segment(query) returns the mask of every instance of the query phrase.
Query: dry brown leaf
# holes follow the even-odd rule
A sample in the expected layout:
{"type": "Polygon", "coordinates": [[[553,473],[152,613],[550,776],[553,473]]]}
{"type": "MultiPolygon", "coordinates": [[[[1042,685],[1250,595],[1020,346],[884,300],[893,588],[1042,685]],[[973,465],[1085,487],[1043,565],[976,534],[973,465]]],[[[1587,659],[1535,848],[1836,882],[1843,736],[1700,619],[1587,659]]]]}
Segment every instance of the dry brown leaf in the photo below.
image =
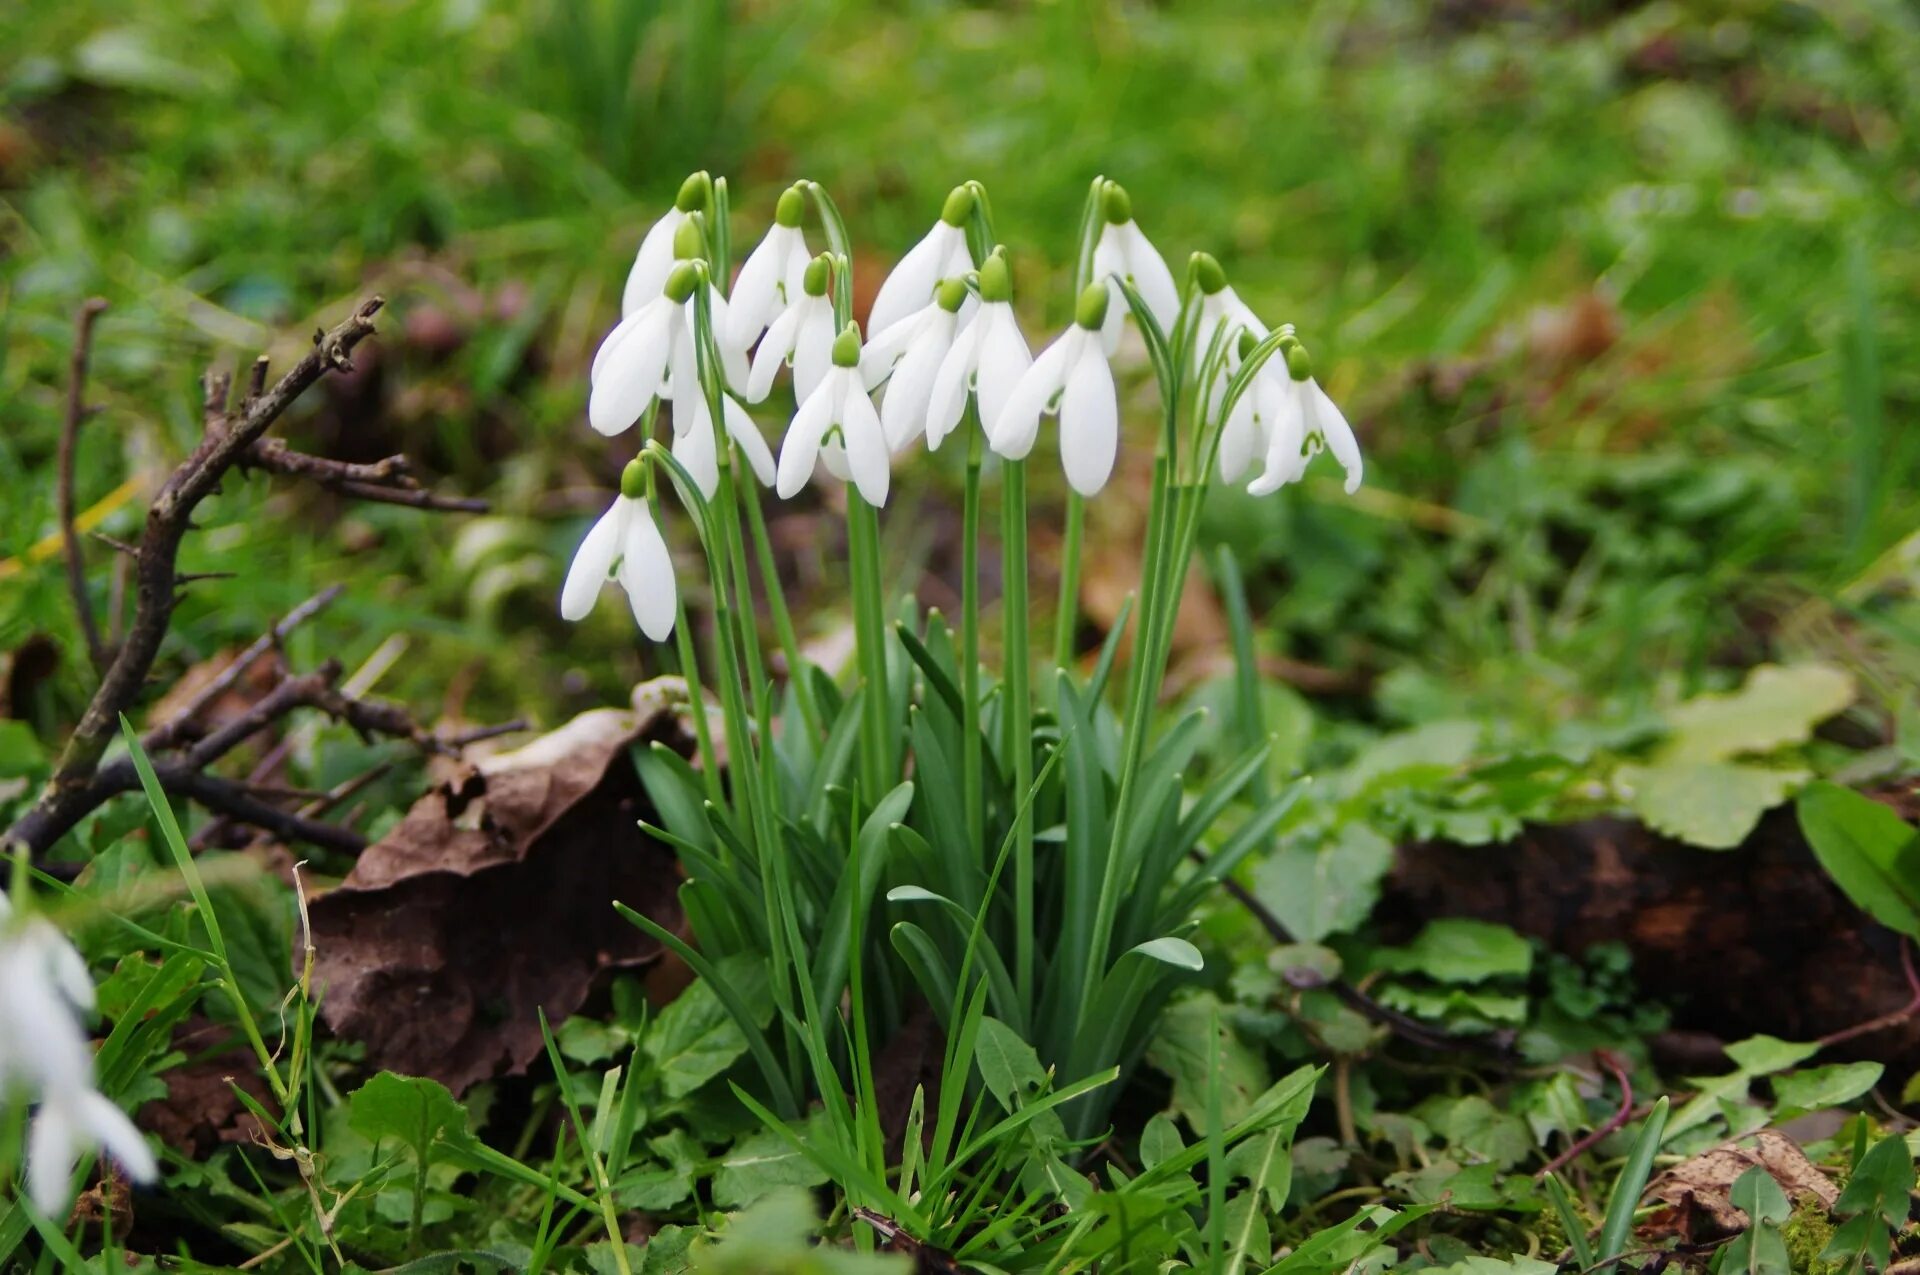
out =
{"type": "Polygon", "coordinates": [[[685,703],[684,683],[674,677],[636,688],[633,708],[593,710],[516,751],[485,760],[423,796],[393,830],[367,850],[342,884],[314,901],[311,910],[322,1015],[336,1034],[365,1042],[370,1065],[438,1079],[457,1094],[487,1077],[520,1072],[542,1049],[538,1010],[556,1024],[577,1009],[603,975],[646,965],[660,957],[660,946],[616,914],[616,899],[672,928],[678,925],[678,870],[669,850],[639,833],[637,822],[651,813],[627,751],[636,742],[659,740],[682,750],[692,747],[677,706],[685,703]]]}
{"type": "Polygon", "coordinates": [[[1763,1130],[1737,1145],[1714,1148],[1678,1164],[1657,1182],[1650,1196],[1671,1210],[1657,1215],[1652,1228],[1662,1235],[1677,1234],[1690,1243],[1745,1231],[1749,1223],[1745,1213],[1732,1205],[1729,1194],[1735,1181],[1751,1167],[1764,1167],[1794,1202],[1812,1201],[1829,1210],[1838,1197],[1838,1188],[1804,1154],[1797,1143],[1777,1130],[1763,1130]]]}

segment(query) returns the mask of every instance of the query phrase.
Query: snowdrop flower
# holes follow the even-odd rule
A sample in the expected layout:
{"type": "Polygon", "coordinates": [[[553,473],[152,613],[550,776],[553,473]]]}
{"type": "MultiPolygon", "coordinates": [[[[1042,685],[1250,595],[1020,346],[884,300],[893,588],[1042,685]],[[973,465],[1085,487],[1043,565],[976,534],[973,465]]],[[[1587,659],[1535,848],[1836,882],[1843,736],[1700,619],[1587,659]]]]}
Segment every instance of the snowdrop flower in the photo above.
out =
{"type": "Polygon", "coordinates": [[[890,447],[897,453],[926,430],[934,379],[953,345],[960,322],[961,308],[970,295],[962,279],[949,279],[941,282],[933,302],[876,338],[863,350],[861,368],[863,384],[869,390],[883,379],[888,381],[879,415],[890,447]]]}
{"type": "Polygon", "coordinates": [[[782,193],[776,205],[774,224],[743,265],[733,287],[727,337],[730,344],[744,350],[752,346],[774,318],[801,298],[803,277],[810,258],[802,228],[806,197],[798,184],[782,193]]]}
{"type": "Polygon", "coordinates": [[[645,467],[640,460],[629,462],[621,476],[620,493],[608,511],[594,524],[576,552],[563,585],[560,608],[563,619],[581,621],[594,609],[603,584],[611,577],[623,587],[641,631],[652,641],[666,641],[675,625],[677,594],[671,557],[645,496],[645,467]]]}
{"type": "MultiPolygon", "coordinates": [[[[597,352],[590,371],[589,423],[597,432],[612,437],[631,427],[667,388],[680,395],[697,386],[697,368],[689,302],[698,283],[698,273],[690,262],[681,261],[668,277],[660,294],[626,317],[612,330],[597,352]]],[[[692,420],[683,422],[675,412],[676,433],[682,431],[692,420]]]]}
{"type": "Polygon", "coordinates": [[[1113,470],[1118,444],[1118,398],[1100,332],[1111,306],[1106,286],[1094,282],[1080,296],[1075,323],[1038,356],[1017,383],[990,430],[989,441],[997,453],[1014,461],[1028,456],[1036,439],[1042,413],[1058,410],[1061,459],[1070,486],[1084,497],[1098,494],[1113,470]]]}
{"type": "Polygon", "coordinates": [[[1256,342],[1268,336],[1268,329],[1234,291],[1217,259],[1203,252],[1193,254],[1193,276],[1200,292],[1200,311],[1193,347],[1196,358],[1204,359],[1217,332],[1224,331],[1229,370],[1237,368],[1242,357],[1240,332],[1251,333],[1256,342]]]}
{"type": "Polygon", "coordinates": [[[690,175],[681,185],[673,207],[650,228],[637,253],[623,291],[622,317],[629,316],[659,296],[674,266],[676,234],[694,212],[706,210],[711,204],[713,185],[709,175],[703,171],[690,175]]]}
{"type": "MultiPolygon", "coordinates": [[[[693,426],[684,433],[677,433],[672,448],[673,454],[688,471],[705,497],[710,500],[716,496],[719,483],[717,440],[707,399],[703,392],[693,397],[689,410],[693,426]]],[[[721,396],[723,418],[728,436],[740,446],[757,480],[764,486],[771,486],[775,478],[775,462],[767,443],[745,408],[728,393],[721,396]]],[[[682,409],[676,402],[675,415],[678,420],[682,409]]]]}
{"type": "Polygon", "coordinates": [[[1163,331],[1171,333],[1180,311],[1180,295],[1165,260],[1133,222],[1130,197],[1118,183],[1108,181],[1102,196],[1103,225],[1093,254],[1093,280],[1108,286],[1110,297],[1101,337],[1109,354],[1117,347],[1122,323],[1130,308],[1116,280],[1131,282],[1163,331]]]}
{"type": "Polygon", "coordinates": [[[1004,252],[997,250],[979,267],[980,306],[973,321],[965,325],[942,361],[931,386],[926,425],[928,448],[936,450],[960,420],[969,388],[976,392],[979,420],[987,425],[997,421],[1018,381],[1034,361],[1013,311],[1010,273],[1004,252]]]}
{"type": "Polygon", "coordinates": [[[859,328],[850,322],[832,344],[832,367],[799,408],[789,428],[779,456],[776,491],[784,499],[793,497],[808,482],[818,460],[825,460],[831,472],[854,483],[862,499],[876,507],[885,505],[890,479],[890,454],[885,433],[860,376],[859,328]]]}
{"type": "Polygon", "coordinates": [[[830,259],[824,252],[805,266],[798,298],[773,321],[755,354],[746,387],[747,401],[757,403],[766,400],[781,365],[790,363],[793,369],[795,402],[806,402],[828,371],[835,334],[833,306],[827,295],[831,274],[830,259]]]}
{"type": "Polygon", "coordinates": [[[29,1198],[40,1212],[57,1218],[65,1212],[73,1170],[84,1151],[103,1147],[135,1182],[151,1182],[159,1172],[150,1148],[125,1113],[93,1088],[93,1054],[79,1016],[93,1006],[94,991],[81,956],[50,922],[41,917],[14,918],[11,904],[0,894],[0,1104],[19,1092],[39,1101],[28,1138],[27,1181],[29,1198]]]}
{"type": "Polygon", "coordinates": [[[1357,441],[1345,417],[1312,377],[1311,361],[1304,347],[1293,341],[1282,345],[1285,362],[1284,376],[1269,361],[1248,394],[1259,395],[1262,381],[1269,382],[1265,396],[1256,400],[1256,412],[1271,413],[1263,427],[1267,434],[1264,470],[1247,488],[1254,495],[1267,495],[1284,485],[1299,480],[1312,456],[1324,446],[1345,470],[1345,491],[1350,494],[1359,489],[1364,471],[1357,441]]]}
{"type": "Polygon", "coordinates": [[[964,228],[975,206],[974,192],[966,186],[958,186],[949,194],[939,219],[928,233],[899,261],[877,293],[869,315],[868,330],[877,336],[929,303],[940,280],[964,275],[973,268],[964,228]]]}

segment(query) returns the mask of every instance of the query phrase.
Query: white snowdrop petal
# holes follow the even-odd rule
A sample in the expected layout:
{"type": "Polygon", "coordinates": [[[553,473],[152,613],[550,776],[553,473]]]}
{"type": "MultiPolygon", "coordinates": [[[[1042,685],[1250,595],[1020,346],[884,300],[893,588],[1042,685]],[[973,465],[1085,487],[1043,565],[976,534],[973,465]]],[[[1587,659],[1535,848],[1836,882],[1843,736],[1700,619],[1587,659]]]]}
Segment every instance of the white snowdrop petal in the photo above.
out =
{"type": "Polygon", "coordinates": [[[98,1144],[120,1167],[128,1178],[137,1183],[150,1183],[158,1177],[158,1167],[151,1149],[138,1129],[121,1109],[98,1092],[86,1090],[76,1096],[77,1118],[88,1139],[98,1144]]]}
{"type": "Polygon", "coordinates": [[[1170,332],[1177,318],[1180,305],[1179,293],[1171,272],[1164,259],[1133,221],[1120,228],[1128,275],[1163,331],[1170,332]]]}
{"type": "Polygon", "coordinates": [[[744,408],[730,396],[723,399],[723,412],[729,436],[739,444],[758,482],[763,486],[772,486],[775,479],[775,462],[771,451],[757,425],[744,408]]]}
{"type": "Polygon", "coordinates": [[[928,311],[934,307],[923,307],[906,318],[877,333],[862,349],[860,369],[864,386],[871,391],[890,375],[913,341],[924,329],[930,318],[928,311]]]}
{"type": "Polygon", "coordinates": [[[591,612],[621,550],[630,502],[619,496],[612,507],[596,521],[576,551],[563,585],[560,606],[562,617],[570,621],[582,620],[591,612]]]}
{"type": "Polygon", "coordinates": [[[933,383],[950,344],[955,315],[942,312],[932,317],[897,365],[888,387],[880,418],[890,447],[897,452],[925,430],[933,383]]]}
{"type": "Polygon", "coordinates": [[[963,330],[941,360],[930,389],[926,425],[927,442],[930,449],[937,449],[959,422],[963,413],[968,380],[972,376],[982,325],[977,322],[963,330]]]}
{"type": "Polygon", "coordinates": [[[783,310],[768,329],[752,361],[746,392],[747,401],[757,403],[764,401],[769,394],[780,367],[792,357],[800,322],[806,313],[803,304],[797,303],[783,310]]]}
{"type": "Polygon", "coordinates": [[[851,369],[847,369],[846,386],[840,421],[849,472],[862,499],[876,507],[884,506],[889,492],[891,454],[881,422],[874,406],[851,369]]]}
{"type": "Polygon", "coordinates": [[[939,220],[928,233],[903,256],[881,286],[870,309],[867,329],[879,334],[928,303],[951,252],[956,235],[964,252],[964,235],[959,229],[939,220]]]}
{"type": "Polygon", "coordinates": [[[831,305],[823,298],[810,300],[808,312],[803,318],[797,334],[793,362],[796,402],[812,396],[832,367],[831,352],[835,335],[831,305]]]}
{"type": "MultiPolygon", "coordinates": [[[[709,411],[703,397],[694,400],[688,413],[693,425],[685,431],[676,430],[671,449],[674,456],[694,481],[704,497],[710,500],[717,494],[719,480],[716,444],[709,411]]],[[[680,420],[680,407],[676,402],[675,419],[680,420]]]]}
{"type": "Polygon", "coordinates": [[[71,1102],[52,1100],[43,1102],[32,1121],[27,1148],[27,1176],[30,1200],[42,1214],[62,1222],[70,1200],[70,1187],[79,1154],[78,1131],[71,1102]]]}
{"type": "Polygon", "coordinates": [[[628,595],[630,606],[644,635],[654,642],[665,641],[671,634],[676,620],[677,590],[670,554],[649,506],[640,503],[628,526],[621,570],[621,582],[628,595]]]}
{"type": "Polygon", "coordinates": [[[1268,443],[1263,472],[1250,483],[1247,489],[1252,495],[1267,495],[1298,479],[1304,468],[1305,420],[1295,382],[1282,378],[1271,392],[1271,412],[1268,416],[1268,443]]]}
{"type": "Polygon", "coordinates": [[[997,303],[991,312],[981,317],[976,383],[982,421],[993,421],[1004,407],[1015,385],[1033,363],[1033,357],[1009,304],[997,303]]]}
{"type": "Polygon", "coordinates": [[[744,349],[752,344],[774,316],[781,301],[780,290],[785,284],[794,241],[799,231],[775,223],[743,264],[732,289],[726,339],[744,349]]]}
{"type": "Polygon", "coordinates": [[[1060,447],[1063,466],[1070,485],[1083,496],[1094,496],[1106,485],[1114,467],[1118,443],[1118,411],[1116,391],[1111,371],[1102,351],[1093,342],[1084,342],[1068,373],[1060,404],[1060,447]]]}
{"type": "Polygon", "coordinates": [[[1351,495],[1362,484],[1363,462],[1357,441],[1344,415],[1312,378],[1305,383],[1305,394],[1311,426],[1319,431],[1328,448],[1345,472],[1345,491],[1351,495]]]}
{"type": "Polygon", "coordinates": [[[822,435],[831,424],[837,398],[832,381],[826,381],[804,399],[789,426],[779,454],[776,473],[776,492],[782,499],[790,499],[800,491],[810,479],[819,454],[822,435]]]}
{"type": "Polygon", "coordinates": [[[1237,480],[1246,470],[1261,447],[1254,410],[1254,395],[1250,386],[1231,411],[1221,433],[1218,449],[1218,467],[1221,480],[1230,483],[1237,480]]]}
{"type": "Polygon", "coordinates": [[[672,337],[675,330],[673,307],[664,303],[642,311],[633,321],[633,326],[615,347],[608,350],[589,394],[589,424],[598,432],[611,437],[631,427],[657,395],[670,355],[672,337]]]}
{"type": "Polygon", "coordinates": [[[1001,409],[992,420],[988,433],[989,442],[995,452],[1008,459],[1025,459],[1037,439],[1040,417],[1063,387],[1071,331],[1046,348],[1017,381],[1001,409]]]}
{"type": "Polygon", "coordinates": [[[674,264],[673,241],[680,225],[688,215],[676,208],[670,210],[654,224],[642,241],[623,290],[622,315],[631,315],[660,295],[674,264]]]}

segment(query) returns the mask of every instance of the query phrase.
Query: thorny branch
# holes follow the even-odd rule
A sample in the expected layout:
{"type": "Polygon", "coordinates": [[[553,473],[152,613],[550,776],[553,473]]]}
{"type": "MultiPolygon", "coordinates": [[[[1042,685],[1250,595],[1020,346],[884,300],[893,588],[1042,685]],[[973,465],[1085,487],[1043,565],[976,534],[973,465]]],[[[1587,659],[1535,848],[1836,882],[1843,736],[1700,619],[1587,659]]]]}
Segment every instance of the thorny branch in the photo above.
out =
{"type": "MultiPolygon", "coordinates": [[[[373,333],[381,297],[363,300],[343,322],[315,334],[314,348],[270,386],[265,356],[252,363],[240,405],[230,406],[231,377],[210,372],[205,381],[203,438],[170,476],[152,500],[138,545],[113,544],[133,562],[136,604],[125,638],[109,650],[101,639],[85,586],[73,501],[74,442],[84,416],[84,383],[94,321],[105,302],[90,300],[79,310],[59,462],[59,510],[73,601],[101,680],[38,800],[0,839],[0,845],[24,845],[31,855],[44,852],[91,810],[140,783],[130,757],[100,765],[123,714],[130,713],[148,682],[184,585],[196,577],[178,571],[178,551],[199,504],[235,469],[255,468],[306,479],[341,495],[432,510],[484,511],[485,502],[438,497],[420,488],[403,456],[361,466],[295,452],[265,434],[299,396],[329,372],[350,370],[354,348],[373,333]]],[[[230,690],[295,628],[323,610],[341,591],[335,586],[300,605],[253,643],[169,720],[153,728],[141,741],[164,788],[197,801],[226,818],[288,838],[346,851],[365,845],[360,834],[281,807],[285,792],[213,775],[207,768],[296,709],[316,709],[364,734],[406,740],[425,752],[450,752],[460,745],[421,728],[402,707],[351,696],[339,688],[340,666],[333,660],[306,674],[285,677],[242,714],[202,734],[203,711],[230,690]]]]}

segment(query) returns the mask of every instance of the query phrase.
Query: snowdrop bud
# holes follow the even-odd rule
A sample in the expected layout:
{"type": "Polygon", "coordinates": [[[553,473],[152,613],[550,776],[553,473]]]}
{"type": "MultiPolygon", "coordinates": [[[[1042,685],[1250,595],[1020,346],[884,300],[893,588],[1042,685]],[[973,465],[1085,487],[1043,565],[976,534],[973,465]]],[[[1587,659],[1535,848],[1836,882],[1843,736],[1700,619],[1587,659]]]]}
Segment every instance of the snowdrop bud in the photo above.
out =
{"type": "Polygon", "coordinates": [[[1203,252],[1197,252],[1192,255],[1191,261],[1194,277],[1203,294],[1210,296],[1220,293],[1227,285],[1226,275],[1219,262],[1210,254],[1203,252]]]}
{"type": "Polygon", "coordinates": [[[689,175],[683,182],[675,198],[675,208],[684,213],[705,209],[710,206],[713,188],[712,179],[706,171],[702,170],[689,175]]]}
{"type": "Polygon", "coordinates": [[[808,297],[824,297],[827,293],[831,272],[830,256],[823,253],[809,261],[803,276],[803,290],[808,297]]]}
{"type": "Polygon", "coordinates": [[[1083,290],[1076,305],[1076,324],[1083,328],[1098,331],[1105,322],[1109,304],[1109,292],[1102,283],[1093,283],[1083,290]]]}
{"type": "Polygon", "coordinates": [[[940,219],[949,226],[960,227],[964,225],[972,213],[976,200],[974,192],[966,186],[956,186],[950,193],[945,202],[940,219]]]}
{"type": "Polygon", "coordinates": [[[689,299],[698,285],[698,272],[690,262],[681,261],[668,276],[664,290],[664,294],[669,301],[676,305],[683,304],[689,299]]]}
{"type": "Polygon", "coordinates": [[[673,242],[674,256],[678,261],[690,261],[704,257],[704,238],[701,225],[697,218],[689,217],[676,229],[673,242]]]}
{"type": "Polygon", "coordinates": [[[1259,340],[1251,330],[1241,329],[1237,345],[1237,354],[1239,359],[1244,360],[1250,357],[1252,353],[1259,344],[1259,340]]]}
{"type": "Polygon", "coordinates": [[[805,208],[805,194],[800,186],[796,185],[783,192],[776,203],[775,216],[775,224],[789,228],[799,228],[804,220],[805,208]]]}
{"type": "Polygon", "coordinates": [[[936,292],[936,302],[941,309],[951,314],[958,313],[968,296],[968,289],[961,279],[948,279],[941,282],[936,292]]]}
{"type": "Polygon", "coordinates": [[[983,302],[1010,302],[1012,298],[1012,286],[1009,266],[1003,249],[997,247],[978,270],[980,296],[983,302]]]}
{"type": "Polygon", "coordinates": [[[1109,224],[1122,225],[1132,221],[1133,217],[1130,197],[1126,191],[1119,183],[1110,180],[1105,183],[1102,193],[1102,208],[1105,219],[1109,224]]]}
{"type": "Polygon", "coordinates": [[[860,361],[860,333],[856,323],[849,322],[835,340],[832,349],[832,364],[838,368],[858,368],[860,361]]]}
{"type": "Polygon", "coordinates": [[[1305,347],[1296,342],[1283,345],[1288,372],[1294,381],[1303,382],[1312,378],[1312,362],[1305,347]]]}
{"type": "Polygon", "coordinates": [[[620,483],[620,494],[629,499],[639,499],[644,496],[646,484],[646,466],[637,458],[628,462],[622,472],[620,483]]]}

